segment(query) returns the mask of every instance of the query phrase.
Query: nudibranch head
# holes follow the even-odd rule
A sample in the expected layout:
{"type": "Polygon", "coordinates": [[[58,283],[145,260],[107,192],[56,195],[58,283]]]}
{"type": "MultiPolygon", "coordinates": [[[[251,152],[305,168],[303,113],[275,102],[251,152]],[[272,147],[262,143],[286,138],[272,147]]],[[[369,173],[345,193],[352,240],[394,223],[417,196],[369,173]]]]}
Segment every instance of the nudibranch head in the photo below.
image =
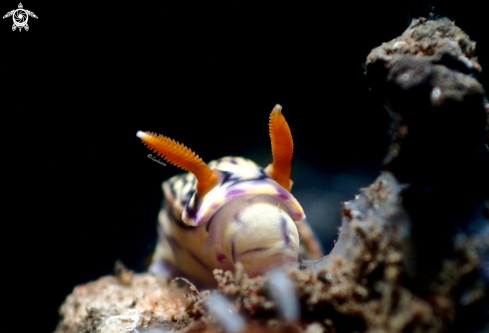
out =
{"type": "Polygon", "coordinates": [[[193,226],[197,226],[208,222],[215,213],[222,207],[231,201],[244,196],[251,197],[261,195],[266,195],[277,198],[280,202],[281,206],[291,217],[295,221],[299,221],[305,218],[304,212],[300,204],[288,190],[284,188],[273,179],[268,176],[265,170],[256,166],[252,168],[249,166],[226,164],[226,159],[219,159],[220,163],[219,169],[214,168],[220,175],[218,184],[217,184],[203,196],[197,191],[194,192],[187,203],[181,219],[187,224],[193,226]]]}
{"type": "MultiPolygon", "coordinates": [[[[226,176],[221,184],[208,193],[196,210],[198,223],[204,223],[209,233],[201,249],[205,253],[215,246],[224,253],[230,262],[234,264],[239,261],[243,264],[246,272],[251,275],[262,274],[270,268],[280,266],[297,261],[299,253],[299,234],[294,221],[302,221],[305,217],[302,207],[290,192],[266,175],[263,169],[237,166],[233,167],[226,166],[221,170],[226,176]]],[[[189,212],[187,208],[183,213],[184,218],[189,212]]],[[[191,199],[189,205],[196,202],[191,199]]]]}
{"type": "MultiPolygon", "coordinates": [[[[293,149],[292,137],[286,121],[281,112],[281,106],[276,104],[270,116],[270,134],[272,146],[273,163],[264,169],[247,159],[235,157],[225,157],[212,162],[207,165],[193,152],[182,144],[166,137],[148,132],[137,132],[139,136],[148,148],[152,149],[169,162],[191,172],[183,178],[179,175],[163,183],[165,195],[172,205],[170,214],[176,215],[179,224],[195,227],[195,243],[189,244],[190,239],[180,231],[176,233],[180,239],[172,239],[170,243],[178,242],[180,252],[185,245],[193,253],[198,245],[203,255],[196,261],[209,267],[217,262],[222,263],[222,253],[226,256],[228,264],[242,263],[246,272],[251,275],[262,274],[270,268],[297,261],[299,254],[299,233],[295,222],[302,221],[305,217],[302,207],[290,192],[292,184],[290,177],[290,165],[293,149]]],[[[189,235],[190,231],[184,234],[189,235]]]]}

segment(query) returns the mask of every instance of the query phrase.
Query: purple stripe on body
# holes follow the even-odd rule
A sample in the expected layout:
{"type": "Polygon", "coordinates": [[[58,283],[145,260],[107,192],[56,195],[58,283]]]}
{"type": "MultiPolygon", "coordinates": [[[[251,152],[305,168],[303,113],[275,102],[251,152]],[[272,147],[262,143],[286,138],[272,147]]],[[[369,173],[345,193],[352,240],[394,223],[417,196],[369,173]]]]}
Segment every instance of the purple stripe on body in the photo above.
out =
{"type": "Polygon", "coordinates": [[[290,193],[285,190],[281,188],[277,188],[277,191],[279,195],[279,198],[285,200],[290,200],[290,193]]]}
{"type": "Polygon", "coordinates": [[[232,189],[228,191],[227,190],[226,195],[225,193],[226,198],[237,196],[246,192],[246,190],[240,189],[232,189]]]}
{"type": "Polygon", "coordinates": [[[280,222],[280,226],[282,231],[282,233],[285,243],[285,245],[288,245],[290,242],[290,237],[287,231],[286,225],[286,221],[285,218],[282,217],[280,222]]]}

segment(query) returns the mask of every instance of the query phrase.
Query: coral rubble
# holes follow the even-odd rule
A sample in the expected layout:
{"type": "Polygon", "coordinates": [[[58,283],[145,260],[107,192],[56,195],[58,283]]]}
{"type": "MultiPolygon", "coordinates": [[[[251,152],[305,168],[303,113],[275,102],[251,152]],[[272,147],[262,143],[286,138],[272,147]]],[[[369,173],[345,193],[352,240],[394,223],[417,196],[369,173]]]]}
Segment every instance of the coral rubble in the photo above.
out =
{"type": "Polygon", "coordinates": [[[185,305],[181,289],[164,279],[148,274],[133,274],[127,271],[125,273],[115,276],[105,276],[96,281],[74,287],[73,293],[68,296],[60,309],[60,314],[63,318],[54,333],[73,332],[99,332],[103,333],[120,332],[147,327],[160,327],[167,330],[187,326],[188,322],[184,313],[185,305]]]}

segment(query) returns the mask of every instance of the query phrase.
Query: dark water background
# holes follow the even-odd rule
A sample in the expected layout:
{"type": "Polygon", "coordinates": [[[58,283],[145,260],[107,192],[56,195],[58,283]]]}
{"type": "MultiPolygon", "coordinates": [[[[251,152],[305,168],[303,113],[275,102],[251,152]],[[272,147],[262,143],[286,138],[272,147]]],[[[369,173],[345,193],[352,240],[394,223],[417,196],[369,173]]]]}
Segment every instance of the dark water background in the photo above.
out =
{"type": "MultiPolygon", "coordinates": [[[[1,332],[53,331],[58,320],[57,308],[74,286],[110,273],[116,259],[121,259],[131,269],[142,271],[155,242],[156,215],[162,200],[161,181],[181,172],[170,164],[165,167],[146,158],[149,152],[134,135],[139,130],[149,130],[164,134],[185,143],[207,161],[227,155],[239,155],[255,159],[264,166],[270,162],[268,128],[268,116],[274,105],[280,103],[291,128],[295,145],[292,176],[294,183],[293,192],[303,205],[311,223],[321,237],[326,249],[331,249],[340,219],[340,202],[350,199],[377,177],[388,142],[388,118],[381,106],[369,93],[362,66],[370,49],[401,34],[408,25],[410,16],[428,15],[427,7],[404,3],[374,4],[365,1],[360,5],[345,1],[326,5],[285,5],[278,3],[251,5],[241,1],[196,4],[189,2],[169,5],[154,1],[103,4],[94,2],[44,3],[29,1],[22,4],[40,18],[29,18],[30,31],[11,32],[12,18],[0,21],[0,64],[2,193],[0,298],[3,304],[1,332]]],[[[477,53],[483,68],[487,67],[489,43],[485,11],[467,2],[436,6],[436,12],[451,18],[477,42],[477,53]]],[[[15,1],[1,1],[0,15],[18,7],[15,1]]]]}

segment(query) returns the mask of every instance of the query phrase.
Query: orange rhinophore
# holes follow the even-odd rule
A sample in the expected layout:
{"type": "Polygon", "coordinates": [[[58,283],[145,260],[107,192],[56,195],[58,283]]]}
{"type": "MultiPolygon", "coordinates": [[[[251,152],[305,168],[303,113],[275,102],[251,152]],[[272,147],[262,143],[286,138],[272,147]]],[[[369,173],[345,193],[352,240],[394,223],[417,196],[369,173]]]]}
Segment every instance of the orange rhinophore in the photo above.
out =
{"type": "Polygon", "coordinates": [[[184,145],[174,140],[160,134],[149,132],[138,131],[137,135],[143,142],[145,146],[157,153],[160,156],[170,163],[194,174],[197,179],[197,184],[196,188],[197,192],[203,195],[207,193],[218,181],[220,177],[218,170],[212,170],[203,162],[201,158],[184,145]]]}
{"type": "Polygon", "coordinates": [[[287,123],[287,122],[281,112],[281,106],[277,104],[272,111],[270,116],[269,127],[272,149],[273,161],[274,162],[267,167],[267,171],[274,180],[286,189],[290,191],[292,186],[292,182],[290,178],[291,170],[291,163],[293,151],[293,142],[291,132],[287,123]]]}

